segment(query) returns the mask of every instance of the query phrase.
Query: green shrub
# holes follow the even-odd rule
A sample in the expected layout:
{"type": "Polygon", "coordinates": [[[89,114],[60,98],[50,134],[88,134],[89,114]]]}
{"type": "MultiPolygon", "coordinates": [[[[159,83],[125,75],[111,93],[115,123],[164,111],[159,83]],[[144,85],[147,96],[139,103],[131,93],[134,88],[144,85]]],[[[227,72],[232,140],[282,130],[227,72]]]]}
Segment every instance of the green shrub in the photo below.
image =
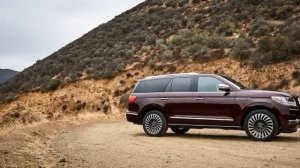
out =
{"type": "Polygon", "coordinates": [[[266,35],[273,31],[274,27],[273,25],[269,23],[263,18],[257,18],[259,19],[254,20],[251,25],[250,28],[250,32],[251,36],[252,34],[258,37],[261,36],[266,35]]]}
{"type": "Polygon", "coordinates": [[[299,23],[297,24],[288,24],[284,27],[282,31],[284,35],[285,34],[288,37],[290,45],[291,45],[291,49],[294,54],[299,54],[300,52],[300,25],[299,23]]]}
{"type": "Polygon", "coordinates": [[[266,19],[270,19],[270,18],[274,17],[275,14],[274,13],[273,8],[268,7],[264,6],[260,7],[259,7],[256,12],[256,17],[262,17],[266,19]]]}
{"type": "Polygon", "coordinates": [[[150,34],[150,35],[146,37],[146,44],[149,45],[155,45],[157,37],[155,34],[150,34]]]}
{"type": "Polygon", "coordinates": [[[17,99],[17,95],[16,94],[12,92],[9,92],[1,96],[1,98],[0,98],[2,103],[9,103],[17,99]]]}
{"type": "Polygon", "coordinates": [[[296,41],[289,42],[291,43],[291,48],[293,53],[297,54],[300,53],[300,40],[296,40],[296,41]]]}
{"type": "Polygon", "coordinates": [[[258,44],[258,48],[259,50],[264,52],[268,52],[270,51],[272,47],[273,39],[271,36],[266,36],[268,37],[265,37],[259,40],[258,44]]]}
{"type": "Polygon", "coordinates": [[[171,50],[167,50],[163,51],[163,52],[160,57],[162,61],[171,61],[173,57],[173,51],[171,50]]]}
{"type": "Polygon", "coordinates": [[[200,22],[203,18],[205,16],[202,14],[197,14],[193,17],[193,21],[196,23],[200,22]]]}
{"type": "Polygon", "coordinates": [[[251,66],[255,68],[259,68],[263,67],[264,63],[263,64],[263,59],[264,55],[263,55],[264,53],[257,51],[253,52],[249,57],[249,61],[248,61],[251,66]]]}
{"type": "Polygon", "coordinates": [[[272,50],[272,61],[275,62],[279,62],[287,60],[291,55],[289,42],[287,37],[279,35],[275,37],[274,37],[273,41],[272,50]]]}
{"type": "Polygon", "coordinates": [[[219,26],[216,28],[216,33],[221,34],[226,36],[230,36],[234,33],[234,29],[235,27],[233,23],[228,21],[223,21],[225,22],[221,22],[219,26]]]}
{"type": "Polygon", "coordinates": [[[233,52],[235,57],[240,59],[243,60],[248,58],[251,54],[251,47],[248,41],[245,37],[241,36],[240,36],[235,43],[233,50],[233,52]]]}
{"type": "Polygon", "coordinates": [[[183,6],[189,2],[189,0],[179,0],[178,2],[178,6],[181,7],[183,6]]]}
{"type": "Polygon", "coordinates": [[[169,7],[176,8],[177,6],[177,0],[167,0],[165,4],[167,6],[165,7],[169,7]]]}
{"type": "Polygon", "coordinates": [[[278,9],[276,11],[276,17],[280,19],[285,19],[291,16],[292,16],[293,12],[293,8],[295,8],[291,5],[283,5],[285,6],[278,7],[278,9]]]}
{"type": "Polygon", "coordinates": [[[156,7],[152,7],[148,9],[148,13],[151,14],[155,12],[156,12],[166,9],[164,7],[160,6],[156,7]]]}
{"type": "Polygon", "coordinates": [[[185,18],[181,20],[181,25],[185,27],[187,26],[188,20],[189,19],[185,18]]]}
{"type": "Polygon", "coordinates": [[[271,37],[269,36],[262,39],[258,42],[258,51],[260,52],[264,62],[267,63],[276,63],[288,60],[290,58],[291,54],[291,49],[288,38],[284,36],[278,35],[274,37],[271,37]]]}
{"type": "Polygon", "coordinates": [[[126,94],[122,94],[119,99],[119,105],[123,107],[127,107],[128,103],[128,100],[129,94],[125,93],[126,94]]]}
{"type": "Polygon", "coordinates": [[[58,79],[50,79],[47,84],[46,86],[46,90],[56,90],[59,86],[61,81],[58,79]]]}
{"type": "Polygon", "coordinates": [[[225,48],[229,46],[229,42],[227,40],[224,36],[220,36],[220,35],[213,34],[213,35],[207,37],[206,39],[206,43],[209,48],[225,48]]]}
{"type": "Polygon", "coordinates": [[[201,1],[199,0],[192,0],[192,3],[196,4],[194,3],[199,3],[201,1]]]}

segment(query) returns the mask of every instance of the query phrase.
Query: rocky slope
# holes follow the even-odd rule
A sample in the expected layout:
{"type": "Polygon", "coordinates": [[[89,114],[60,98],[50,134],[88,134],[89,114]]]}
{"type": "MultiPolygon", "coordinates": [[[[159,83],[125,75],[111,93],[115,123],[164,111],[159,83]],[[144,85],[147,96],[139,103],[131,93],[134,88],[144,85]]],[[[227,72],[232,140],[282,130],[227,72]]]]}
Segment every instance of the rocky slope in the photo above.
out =
{"type": "Polygon", "coordinates": [[[204,1],[194,0],[149,0],[118,16],[109,22],[100,26],[46,58],[37,62],[4,84],[0,86],[0,94],[2,105],[0,105],[1,126],[6,126],[16,122],[28,123],[46,119],[53,120],[69,115],[73,116],[85,112],[91,112],[109,114],[124,112],[126,97],[131,90],[136,80],[148,75],[181,72],[189,72],[214,73],[227,75],[253,88],[262,88],[276,90],[283,90],[299,94],[300,72],[299,74],[300,62],[299,58],[300,50],[300,13],[299,0],[277,0],[273,1],[265,0],[208,0],[204,1]]]}

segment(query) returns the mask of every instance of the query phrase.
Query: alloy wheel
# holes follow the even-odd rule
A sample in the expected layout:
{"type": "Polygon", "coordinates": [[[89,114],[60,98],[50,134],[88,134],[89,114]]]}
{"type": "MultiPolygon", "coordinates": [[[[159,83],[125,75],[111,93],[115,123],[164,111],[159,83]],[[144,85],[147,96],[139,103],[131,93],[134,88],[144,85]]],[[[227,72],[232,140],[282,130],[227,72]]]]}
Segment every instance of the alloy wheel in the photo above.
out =
{"type": "Polygon", "coordinates": [[[248,122],[248,127],[250,134],[256,138],[262,139],[266,138],[272,134],[274,128],[274,124],[272,120],[268,115],[262,113],[258,113],[252,116],[251,117],[248,122]]]}
{"type": "Polygon", "coordinates": [[[145,125],[146,131],[150,134],[154,135],[159,133],[161,130],[163,126],[163,122],[161,117],[157,114],[151,114],[146,117],[144,125],[145,125]]]}

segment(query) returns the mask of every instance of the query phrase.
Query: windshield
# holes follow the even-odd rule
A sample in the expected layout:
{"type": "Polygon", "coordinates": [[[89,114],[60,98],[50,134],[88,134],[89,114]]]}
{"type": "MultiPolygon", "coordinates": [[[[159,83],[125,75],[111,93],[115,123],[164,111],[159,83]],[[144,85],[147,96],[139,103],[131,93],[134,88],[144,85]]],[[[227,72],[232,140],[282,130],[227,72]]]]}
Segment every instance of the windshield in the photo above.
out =
{"type": "Polygon", "coordinates": [[[239,89],[247,89],[247,87],[242,84],[241,83],[234,80],[233,79],[226,76],[221,76],[226,79],[232,83],[238,86],[239,87],[241,88],[239,89]]]}

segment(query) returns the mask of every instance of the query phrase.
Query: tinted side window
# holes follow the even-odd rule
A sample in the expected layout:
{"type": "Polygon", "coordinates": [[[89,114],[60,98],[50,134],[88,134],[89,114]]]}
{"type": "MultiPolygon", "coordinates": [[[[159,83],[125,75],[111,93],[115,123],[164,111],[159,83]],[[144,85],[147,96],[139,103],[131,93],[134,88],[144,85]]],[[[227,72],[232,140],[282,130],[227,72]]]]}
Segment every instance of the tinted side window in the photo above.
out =
{"type": "Polygon", "coordinates": [[[209,77],[199,77],[198,84],[198,92],[216,92],[221,91],[218,89],[218,85],[220,84],[222,84],[224,83],[219,80],[215,78],[209,77]]]}
{"type": "Polygon", "coordinates": [[[192,78],[189,78],[185,77],[187,78],[174,78],[172,82],[171,92],[189,92],[191,91],[190,86],[191,88],[191,84],[192,78]]]}
{"type": "Polygon", "coordinates": [[[142,93],[159,92],[164,92],[167,86],[170,81],[170,79],[155,79],[153,80],[148,80],[140,81],[137,85],[134,91],[132,92],[137,93],[142,93]]]}

